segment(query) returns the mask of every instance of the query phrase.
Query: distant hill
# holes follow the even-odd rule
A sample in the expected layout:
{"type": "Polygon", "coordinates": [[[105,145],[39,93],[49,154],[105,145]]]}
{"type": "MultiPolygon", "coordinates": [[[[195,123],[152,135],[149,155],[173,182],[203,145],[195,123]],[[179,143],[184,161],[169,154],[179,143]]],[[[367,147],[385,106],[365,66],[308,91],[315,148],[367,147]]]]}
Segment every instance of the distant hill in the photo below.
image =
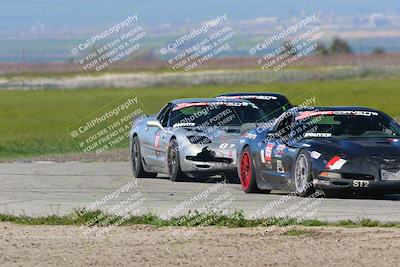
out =
{"type": "Polygon", "coordinates": [[[137,13],[144,23],[156,25],[166,23],[200,22],[214,16],[225,13],[234,21],[244,20],[259,17],[267,17],[272,16],[282,18],[297,16],[303,12],[315,12],[319,11],[334,15],[357,16],[374,13],[381,13],[400,14],[400,1],[392,0],[322,0],[251,0],[247,1],[237,0],[206,0],[198,1],[176,0],[163,1],[149,0],[145,1],[133,0],[116,0],[112,1],[104,0],[40,0],[20,1],[4,0],[0,9],[0,15],[1,21],[0,28],[27,27],[34,25],[49,25],[57,27],[90,27],[107,25],[127,15],[137,13]]]}

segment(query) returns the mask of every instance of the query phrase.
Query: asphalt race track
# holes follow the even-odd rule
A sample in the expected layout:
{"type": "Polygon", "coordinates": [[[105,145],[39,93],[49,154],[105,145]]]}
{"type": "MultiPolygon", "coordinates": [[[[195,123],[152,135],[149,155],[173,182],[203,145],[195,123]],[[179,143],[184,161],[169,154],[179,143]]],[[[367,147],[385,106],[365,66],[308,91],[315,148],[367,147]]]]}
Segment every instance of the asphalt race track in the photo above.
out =
{"type": "MultiPolygon", "coordinates": [[[[0,164],[0,213],[21,214],[37,216],[42,215],[60,215],[69,213],[74,209],[82,208],[115,192],[133,180],[128,162],[100,163],[69,162],[65,163],[43,162],[34,163],[10,163],[0,164]]],[[[105,210],[119,203],[136,192],[141,192],[145,199],[141,205],[137,207],[138,212],[143,213],[151,212],[163,217],[169,217],[186,213],[202,207],[222,195],[229,196],[230,202],[228,206],[229,211],[242,210],[248,218],[256,214],[260,217],[280,216],[284,215],[293,216],[302,216],[296,210],[302,209],[304,199],[296,197],[285,198],[286,194],[279,192],[273,192],[269,194],[245,194],[241,189],[239,184],[228,184],[218,186],[222,179],[216,179],[188,182],[171,182],[166,178],[161,177],[152,179],[137,179],[137,185],[125,192],[117,191],[121,194],[98,207],[105,210]],[[195,196],[203,196],[191,202],[195,196]],[[209,192],[206,198],[202,192],[209,192]]],[[[390,195],[381,199],[325,198],[313,199],[312,212],[312,217],[320,220],[333,221],[348,219],[355,220],[365,218],[379,220],[383,222],[392,221],[400,222],[400,197],[396,195],[390,195]]]]}

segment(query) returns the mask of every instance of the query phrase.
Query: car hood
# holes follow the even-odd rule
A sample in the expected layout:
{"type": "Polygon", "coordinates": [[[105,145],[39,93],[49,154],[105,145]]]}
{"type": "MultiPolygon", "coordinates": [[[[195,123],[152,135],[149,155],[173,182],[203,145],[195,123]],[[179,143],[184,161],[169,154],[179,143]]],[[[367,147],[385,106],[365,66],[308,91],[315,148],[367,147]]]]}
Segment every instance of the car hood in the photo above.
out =
{"type": "Polygon", "coordinates": [[[325,138],[319,140],[315,138],[312,142],[313,144],[325,149],[324,150],[337,152],[338,150],[350,157],[368,156],[379,157],[400,157],[400,140],[391,138],[350,138],[346,139],[332,138],[325,138]]]}
{"type": "Polygon", "coordinates": [[[239,142],[240,136],[240,127],[185,127],[180,128],[175,128],[174,133],[180,136],[185,136],[189,139],[190,138],[201,136],[205,136],[210,139],[214,143],[223,143],[227,142],[234,143],[239,142]]]}
{"type": "Polygon", "coordinates": [[[205,136],[209,138],[212,142],[213,143],[222,143],[228,141],[236,140],[238,141],[241,135],[240,128],[241,127],[200,127],[188,128],[184,127],[186,128],[179,128],[175,129],[175,132],[184,135],[188,137],[191,136],[205,136]]]}
{"type": "Polygon", "coordinates": [[[338,168],[343,172],[348,173],[356,173],[369,174],[379,178],[379,169],[400,169],[400,140],[389,138],[350,138],[346,139],[330,138],[325,138],[323,139],[314,139],[308,144],[313,144],[312,149],[322,154],[320,158],[323,162],[322,166],[326,167],[333,158],[333,157],[338,156],[343,159],[345,163],[338,168]]]}
{"type": "Polygon", "coordinates": [[[313,144],[313,150],[315,150],[323,155],[322,159],[329,161],[333,156],[338,156],[348,161],[346,165],[348,169],[356,169],[360,172],[384,166],[388,168],[400,168],[400,139],[384,138],[351,138],[347,139],[329,138],[318,140],[315,139],[309,144],[313,144]]]}

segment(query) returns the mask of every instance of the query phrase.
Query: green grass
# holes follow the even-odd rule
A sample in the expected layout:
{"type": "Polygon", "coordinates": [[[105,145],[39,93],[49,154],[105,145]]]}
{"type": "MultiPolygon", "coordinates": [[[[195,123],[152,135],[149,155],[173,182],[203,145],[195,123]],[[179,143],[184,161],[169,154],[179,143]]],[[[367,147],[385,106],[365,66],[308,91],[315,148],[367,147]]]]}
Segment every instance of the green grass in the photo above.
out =
{"type": "Polygon", "coordinates": [[[285,95],[296,104],[302,103],[306,97],[316,96],[318,105],[352,105],[367,106],[379,109],[393,116],[400,116],[400,106],[397,101],[400,97],[400,92],[399,88],[400,80],[340,80],[338,81],[319,81],[292,83],[273,83],[262,85],[233,85],[149,88],[131,90],[125,89],[48,90],[26,91],[0,91],[0,159],[16,159],[24,157],[45,154],[54,154],[79,151],[68,133],[67,128],[118,98],[128,94],[135,93],[143,104],[147,113],[154,114],[169,100],[177,98],[204,97],[212,97],[224,92],[254,91],[267,92],[278,92],[285,95]]]}
{"type": "MultiPolygon", "coordinates": [[[[141,69],[133,70],[119,69],[118,67],[112,68],[102,71],[86,71],[83,73],[78,70],[72,71],[53,72],[49,71],[25,71],[21,73],[10,73],[0,74],[0,79],[3,79],[11,81],[23,81],[39,79],[54,79],[80,77],[100,77],[106,75],[110,75],[114,74],[119,75],[124,75],[144,73],[148,74],[177,73],[188,73],[184,70],[180,69],[176,70],[172,70],[172,68],[165,63],[165,65],[161,65],[152,69],[141,69]]],[[[315,73],[331,71],[338,68],[345,68],[352,72],[354,66],[343,65],[341,66],[330,66],[326,67],[314,66],[289,66],[285,68],[286,71],[295,70],[306,70],[315,73]]],[[[256,72],[260,70],[259,66],[239,67],[223,68],[216,66],[204,66],[204,68],[196,69],[189,72],[192,73],[201,73],[205,71],[225,71],[233,73],[236,71],[251,71],[256,72]]],[[[383,79],[381,74],[376,74],[372,69],[364,73],[360,74],[359,78],[379,79],[383,79]]],[[[399,76],[393,76],[393,75],[388,77],[395,78],[399,76]]]]}
{"type": "MultiPolygon", "coordinates": [[[[220,226],[236,228],[239,227],[261,227],[276,226],[280,227],[291,226],[307,226],[311,227],[320,226],[349,227],[392,227],[400,228],[400,222],[392,222],[382,223],[377,221],[366,219],[362,219],[355,221],[347,220],[336,222],[327,222],[316,220],[299,220],[291,218],[280,218],[246,219],[242,211],[238,211],[228,215],[223,215],[219,213],[202,213],[194,212],[187,215],[166,220],[161,219],[153,214],[147,214],[139,216],[131,216],[126,220],[122,220],[121,225],[130,225],[145,224],[159,227],[172,226],[192,227],[201,226],[220,226]]],[[[69,225],[106,226],[111,225],[118,221],[121,221],[122,217],[116,216],[111,220],[105,220],[109,215],[105,214],[100,211],[85,212],[82,216],[75,216],[75,211],[71,214],[62,216],[31,217],[24,215],[19,216],[3,214],[0,214],[0,222],[9,222],[24,225],[69,225]]],[[[310,233],[295,229],[290,229],[282,234],[292,236],[306,235],[310,233]]]]}
{"type": "MultiPolygon", "coordinates": [[[[121,69],[117,67],[108,69],[105,71],[86,71],[83,73],[78,70],[70,71],[56,72],[35,70],[29,71],[25,71],[21,73],[10,73],[0,74],[0,78],[10,80],[23,81],[29,79],[40,79],[38,78],[47,79],[67,78],[76,77],[96,77],[113,74],[129,74],[146,73],[150,74],[171,73],[188,73],[184,70],[180,69],[174,70],[166,63],[151,69],[145,69],[147,68],[133,70],[125,69],[121,69]]],[[[202,68],[189,71],[192,73],[216,70],[217,71],[258,71],[261,69],[256,65],[253,66],[239,67],[234,66],[225,68],[209,66],[203,66],[202,68]]],[[[339,66],[289,66],[284,69],[287,70],[305,70],[318,72],[322,70],[325,71],[340,68],[346,68],[350,71],[354,70],[354,66],[344,65],[339,66]]],[[[370,73],[363,74],[366,76],[373,76],[373,71],[370,73]]]]}

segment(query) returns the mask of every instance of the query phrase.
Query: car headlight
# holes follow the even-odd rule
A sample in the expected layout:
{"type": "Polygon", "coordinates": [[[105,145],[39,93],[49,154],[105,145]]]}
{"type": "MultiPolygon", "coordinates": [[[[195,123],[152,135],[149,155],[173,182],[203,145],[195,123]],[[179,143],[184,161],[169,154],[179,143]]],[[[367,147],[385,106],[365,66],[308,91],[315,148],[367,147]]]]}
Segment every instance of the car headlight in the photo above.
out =
{"type": "Polygon", "coordinates": [[[331,172],[320,172],[320,174],[319,174],[321,177],[334,179],[338,179],[342,178],[342,177],[341,173],[331,172]]]}
{"type": "Polygon", "coordinates": [[[187,136],[187,137],[190,142],[190,143],[195,144],[211,144],[212,142],[208,137],[200,135],[189,135],[191,136],[187,136]]]}

